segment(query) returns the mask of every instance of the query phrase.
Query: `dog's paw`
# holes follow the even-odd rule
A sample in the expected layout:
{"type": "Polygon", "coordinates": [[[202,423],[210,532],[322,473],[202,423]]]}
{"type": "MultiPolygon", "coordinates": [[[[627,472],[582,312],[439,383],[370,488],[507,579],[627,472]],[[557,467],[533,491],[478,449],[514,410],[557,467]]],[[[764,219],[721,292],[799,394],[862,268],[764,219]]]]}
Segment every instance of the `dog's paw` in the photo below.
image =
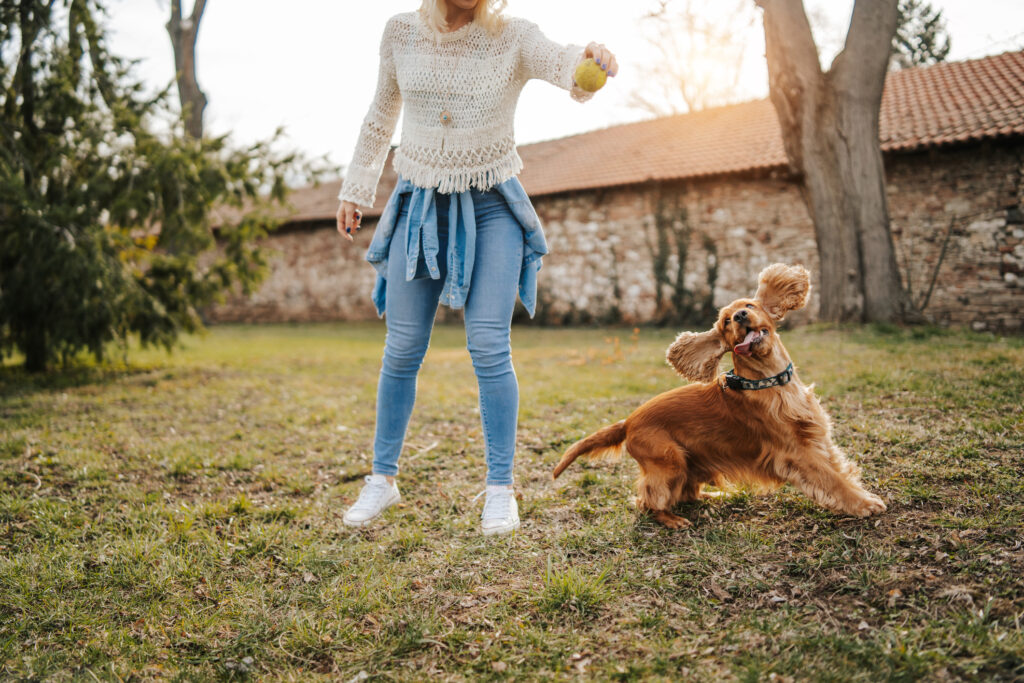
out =
{"type": "Polygon", "coordinates": [[[860,499],[854,508],[851,512],[858,517],[868,517],[886,511],[887,507],[883,500],[877,495],[865,492],[864,496],[860,499]]]}
{"type": "Polygon", "coordinates": [[[662,524],[668,528],[677,530],[690,528],[694,525],[686,518],[664,511],[652,511],[652,514],[656,521],[662,524]]]}

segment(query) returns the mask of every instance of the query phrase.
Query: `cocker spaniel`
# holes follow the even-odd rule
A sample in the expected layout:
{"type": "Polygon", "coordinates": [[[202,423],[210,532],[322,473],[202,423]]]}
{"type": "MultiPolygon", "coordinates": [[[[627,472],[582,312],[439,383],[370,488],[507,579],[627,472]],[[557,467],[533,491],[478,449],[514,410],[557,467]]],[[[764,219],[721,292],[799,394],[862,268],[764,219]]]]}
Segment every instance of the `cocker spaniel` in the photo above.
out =
{"type": "Polygon", "coordinates": [[[690,384],[661,394],[644,403],[626,419],[595,432],[568,449],[552,473],[555,479],[578,457],[615,456],[627,451],[640,465],[636,505],[667,527],[676,529],[690,527],[692,522],[672,512],[677,504],[721,494],[702,491],[704,485],[751,484],[768,488],[790,482],[821,506],[833,511],[863,518],[886,510],[883,500],[862,487],[859,470],[832,441],[831,423],[810,386],[803,385],[775,328],[788,312],[805,306],[810,290],[809,272],[803,267],[774,264],[761,271],[756,297],[739,299],[721,309],[716,323],[707,333],[682,332],[668,349],[667,360],[690,384]],[[732,350],[734,371],[724,374],[717,372],[721,356],[732,350]]]}

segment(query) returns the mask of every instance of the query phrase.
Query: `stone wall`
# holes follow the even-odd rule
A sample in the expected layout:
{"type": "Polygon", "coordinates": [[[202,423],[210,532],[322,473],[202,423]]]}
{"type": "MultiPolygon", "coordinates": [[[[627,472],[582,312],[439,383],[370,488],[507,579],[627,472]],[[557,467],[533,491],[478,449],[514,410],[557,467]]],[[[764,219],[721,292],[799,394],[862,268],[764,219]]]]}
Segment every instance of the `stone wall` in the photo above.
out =
{"type": "MultiPolygon", "coordinates": [[[[544,223],[550,249],[541,272],[537,320],[544,323],[626,322],[699,322],[713,308],[754,292],[758,270],[772,262],[802,263],[817,273],[817,258],[813,227],[794,182],[781,172],[753,177],[727,177],[536,197],[535,204],[544,223]]],[[[893,156],[887,159],[889,202],[898,259],[915,301],[928,303],[924,312],[937,323],[1024,333],[1024,185],[1024,144],[996,146],[989,145],[893,156]]],[[[295,321],[375,318],[369,298],[375,272],[362,259],[374,225],[368,222],[353,245],[337,236],[332,225],[293,226],[270,237],[266,244],[274,253],[271,277],[249,301],[237,297],[207,313],[212,321],[295,321]]],[[[813,320],[819,303],[816,298],[795,320],[813,320]]],[[[455,317],[442,307],[442,318],[455,317]]]]}
{"type": "MultiPolygon", "coordinates": [[[[627,323],[699,317],[700,311],[672,311],[671,301],[680,288],[691,295],[694,310],[710,294],[714,307],[753,293],[760,268],[776,261],[806,264],[813,272],[818,264],[812,226],[795,184],[783,177],[730,178],[667,184],[659,187],[643,186],[542,198],[536,202],[552,253],[542,269],[542,307],[538,312],[551,322],[585,322],[592,319],[620,320],[627,323]],[[680,234],[686,254],[680,273],[680,234]],[[665,263],[657,276],[659,254],[665,263]],[[660,235],[658,214],[664,214],[660,235]],[[712,290],[711,270],[716,270],[712,290]]],[[[810,316],[818,309],[816,298],[810,305],[810,316]]]]}
{"type": "Polygon", "coordinates": [[[376,319],[376,313],[370,298],[373,286],[375,271],[363,258],[372,236],[373,222],[368,221],[352,243],[340,237],[333,225],[288,225],[268,237],[263,246],[270,254],[270,273],[258,291],[248,298],[237,295],[205,312],[205,318],[211,322],[296,322],[376,319]]]}
{"type": "Polygon", "coordinates": [[[1002,147],[986,146],[940,152],[898,156],[887,163],[887,180],[892,230],[902,273],[915,301],[923,302],[934,277],[935,284],[924,313],[940,324],[970,326],[974,329],[1024,333],[1024,181],[1024,144],[1002,147]]]}

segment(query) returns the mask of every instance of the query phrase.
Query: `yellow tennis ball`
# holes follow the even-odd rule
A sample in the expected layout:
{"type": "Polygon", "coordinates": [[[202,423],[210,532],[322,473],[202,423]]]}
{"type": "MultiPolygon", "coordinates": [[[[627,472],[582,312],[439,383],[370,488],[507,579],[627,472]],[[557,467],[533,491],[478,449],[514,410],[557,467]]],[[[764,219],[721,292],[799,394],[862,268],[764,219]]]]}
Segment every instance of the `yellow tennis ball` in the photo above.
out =
{"type": "Polygon", "coordinates": [[[580,63],[575,72],[575,83],[583,90],[589,92],[596,92],[604,86],[607,80],[607,73],[591,58],[580,63]]]}

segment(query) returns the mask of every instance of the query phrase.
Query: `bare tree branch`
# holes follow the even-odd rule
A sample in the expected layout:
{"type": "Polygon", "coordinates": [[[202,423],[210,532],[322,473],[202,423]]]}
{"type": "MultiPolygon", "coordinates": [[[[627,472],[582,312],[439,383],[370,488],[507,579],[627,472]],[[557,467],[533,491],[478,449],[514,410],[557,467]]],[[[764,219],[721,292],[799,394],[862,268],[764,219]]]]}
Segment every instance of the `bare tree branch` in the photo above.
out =
{"type": "Polygon", "coordinates": [[[206,8],[207,0],[196,0],[190,19],[195,26],[198,27],[206,8]]]}
{"type": "Polygon", "coordinates": [[[181,0],[171,0],[171,17],[166,27],[171,39],[175,60],[176,78],[186,133],[193,138],[200,138],[203,134],[203,114],[208,102],[197,81],[195,55],[200,20],[206,8],[206,0],[197,0],[189,19],[183,21],[182,14],[181,0]]]}
{"type": "Polygon", "coordinates": [[[748,0],[721,3],[710,0],[659,0],[658,6],[647,13],[643,20],[648,34],[647,38],[657,55],[644,75],[642,87],[632,94],[630,105],[657,115],[682,113],[730,103],[742,98],[739,89],[744,62],[747,56],[746,43],[742,38],[743,30],[754,26],[756,17],[748,0]]]}

